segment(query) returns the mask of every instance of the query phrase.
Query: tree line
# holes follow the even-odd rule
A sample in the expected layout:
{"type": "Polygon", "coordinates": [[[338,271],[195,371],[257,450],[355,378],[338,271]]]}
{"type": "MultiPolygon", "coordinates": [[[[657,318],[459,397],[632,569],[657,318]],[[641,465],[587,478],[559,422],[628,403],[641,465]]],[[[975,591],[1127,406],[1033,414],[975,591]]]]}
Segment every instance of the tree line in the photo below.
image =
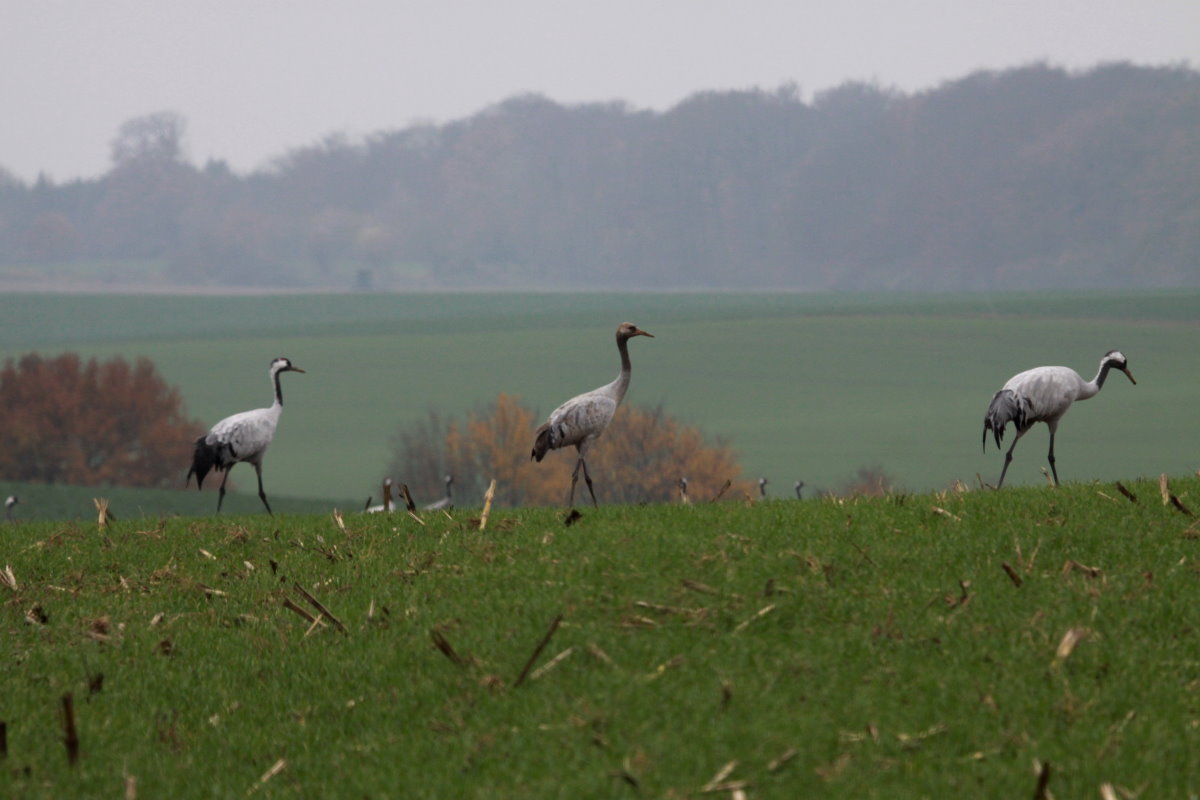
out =
{"type": "Polygon", "coordinates": [[[1042,63],[999,72],[978,72],[927,91],[907,94],[872,84],[848,83],[805,100],[798,88],[698,93],[665,112],[642,111],[620,103],[565,106],[536,95],[514,97],[471,117],[442,125],[418,124],[353,141],[337,136],[287,153],[259,171],[239,176],[218,160],[197,167],[186,159],[186,120],[168,111],[135,118],[121,126],[111,144],[112,168],[99,178],[56,183],[45,176],[28,185],[0,169],[0,264],[36,277],[39,267],[85,262],[101,273],[113,262],[145,264],[168,285],[370,288],[726,288],[967,290],[1200,286],[1200,73],[1188,67],[1140,67],[1118,62],[1075,73],[1042,63]]]}

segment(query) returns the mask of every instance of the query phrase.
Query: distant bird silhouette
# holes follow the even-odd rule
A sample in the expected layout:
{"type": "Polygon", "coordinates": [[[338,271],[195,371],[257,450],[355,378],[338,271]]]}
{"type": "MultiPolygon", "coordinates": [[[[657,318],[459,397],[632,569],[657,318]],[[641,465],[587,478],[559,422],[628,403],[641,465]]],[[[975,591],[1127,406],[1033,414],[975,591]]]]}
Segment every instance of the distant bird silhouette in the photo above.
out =
{"type": "Polygon", "coordinates": [[[1048,460],[1053,474],[1055,486],[1059,483],[1055,465],[1054,442],[1059,421],[1075,400],[1085,400],[1097,394],[1103,386],[1110,369],[1115,368],[1126,374],[1131,383],[1137,384],[1128,369],[1126,356],[1116,350],[1111,350],[1103,356],[1096,378],[1086,382],[1075,370],[1060,366],[1042,366],[1022,372],[1009,379],[993,397],[985,416],[983,431],[983,447],[985,451],[988,432],[992,430],[997,448],[1000,448],[1006,425],[1012,421],[1016,428],[1016,435],[1006,454],[997,489],[1001,488],[1017,442],[1036,422],[1046,422],[1050,431],[1048,460]]]}
{"type": "Polygon", "coordinates": [[[5,501],[5,510],[6,520],[11,522],[13,519],[13,509],[19,502],[19,498],[15,495],[9,495],[5,501]]]}
{"type": "Polygon", "coordinates": [[[765,477],[761,477],[758,481],[758,485],[760,493],[760,499],[765,499],[767,495],[766,487],[769,482],[765,477]]]}
{"type": "Polygon", "coordinates": [[[231,467],[240,462],[250,462],[256,470],[259,496],[269,514],[273,514],[262,486],[262,462],[267,448],[273,439],[282,411],[283,402],[279,378],[280,373],[287,371],[305,372],[293,366],[289,359],[280,356],[271,362],[269,375],[274,391],[274,403],[269,407],[243,412],[228,417],[215,424],[208,433],[196,440],[192,466],[188,473],[187,480],[196,474],[198,490],[202,487],[203,480],[210,470],[224,471],[225,475],[219,488],[218,513],[221,508],[226,491],[225,487],[231,467]]]}
{"type": "Polygon", "coordinates": [[[804,481],[796,481],[794,488],[797,499],[802,499],[802,490],[805,485],[804,481]]]}
{"type": "Polygon", "coordinates": [[[383,480],[382,489],[383,502],[379,505],[370,506],[364,509],[365,513],[390,513],[393,509],[393,481],[391,477],[388,477],[383,480]]]}
{"type": "Polygon", "coordinates": [[[454,480],[452,475],[447,474],[444,479],[445,487],[445,494],[442,498],[423,507],[424,510],[447,510],[453,508],[452,495],[452,485],[454,480]]]}
{"type": "Polygon", "coordinates": [[[681,502],[684,504],[690,504],[692,502],[688,493],[688,479],[685,477],[681,477],[678,482],[679,493],[681,502]]]}
{"type": "Polygon", "coordinates": [[[597,505],[592,483],[585,460],[588,449],[608,426],[630,383],[631,367],[627,346],[628,339],[638,336],[654,337],[633,324],[626,321],[617,328],[616,340],[621,360],[620,372],[614,381],[589,392],[575,396],[552,411],[547,420],[536,432],[531,458],[540,462],[548,451],[570,446],[576,447],[578,458],[572,477],[568,505],[573,504],[573,495],[581,467],[594,505],[597,505]]]}

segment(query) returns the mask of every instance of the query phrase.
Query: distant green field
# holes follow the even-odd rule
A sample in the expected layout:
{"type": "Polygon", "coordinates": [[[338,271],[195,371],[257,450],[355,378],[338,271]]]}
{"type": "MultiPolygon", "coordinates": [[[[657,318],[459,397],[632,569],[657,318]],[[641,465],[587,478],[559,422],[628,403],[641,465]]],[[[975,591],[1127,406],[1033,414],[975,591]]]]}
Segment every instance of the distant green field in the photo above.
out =
{"type": "MultiPolygon", "coordinates": [[[[287,410],[263,472],[271,497],[354,498],[376,493],[395,430],[434,409],[458,415],[507,391],[546,412],[568,397],[611,380],[618,367],[612,336],[617,322],[630,319],[657,336],[633,342],[634,379],[627,403],[665,406],[668,412],[734,444],[748,477],[766,476],[775,495],[790,494],[793,481],[804,480],[810,489],[833,488],[860,466],[880,465],[907,489],[920,490],[998,478],[1002,453],[980,450],[981,419],[992,394],[1015,372],[1040,364],[1068,364],[1090,379],[1106,349],[1122,348],[1139,385],[1114,377],[1099,397],[1075,407],[1061,425],[1057,446],[1059,473],[1066,482],[1191,471],[1200,466],[1200,416],[1195,413],[1200,291],[1030,295],[602,294],[455,294],[204,297],[21,295],[0,296],[0,356],[77,350],[96,357],[148,355],[183,393],[190,412],[208,425],[230,413],[268,404],[267,363],[285,354],[309,374],[283,376],[287,410]]],[[[1021,442],[1008,478],[1015,485],[1041,483],[1048,435],[1042,425],[1021,442]]],[[[232,475],[243,491],[253,487],[253,471],[242,465],[232,475]]]]}
{"type": "MultiPolygon", "coordinates": [[[[878,499],[600,507],[564,528],[561,509],[500,510],[481,533],[471,511],[426,514],[424,527],[405,515],[346,515],[344,531],[326,515],[230,515],[97,530],[95,522],[0,524],[1,569],[11,567],[12,581],[0,584],[0,718],[7,726],[7,756],[0,758],[0,798],[140,797],[731,798],[739,788],[750,798],[1189,798],[1200,792],[1199,560],[1197,519],[1161,502],[1156,481],[1129,482],[1138,500],[1131,503],[1112,484],[892,496],[878,499]],[[73,696],[79,762],[69,765],[60,708],[65,693],[73,696]],[[1047,794],[1036,793],[1035,764],[1049,763],[1047,794]]],[[[1185,506],[1200,510],[1200,479],[1182,476],[1170,484],[1185,506]]]]}

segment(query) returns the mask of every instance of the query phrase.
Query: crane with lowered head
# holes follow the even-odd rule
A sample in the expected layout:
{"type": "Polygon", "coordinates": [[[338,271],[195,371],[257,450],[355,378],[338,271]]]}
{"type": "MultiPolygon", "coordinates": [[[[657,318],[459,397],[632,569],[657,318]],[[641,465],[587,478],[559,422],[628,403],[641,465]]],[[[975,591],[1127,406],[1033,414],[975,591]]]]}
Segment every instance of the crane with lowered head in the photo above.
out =
{"type": "Polygon", "coordinates": [[[424,506],[422,510],[448,510],[453,508],[452,493],[452,486],[454,479],[452,475],[448,474],[444,478],[445,492],[444,496],[438,500],[430,503],[424,506]]]}
{"type": "Polygon", "coordinates": [[[376,505],[370,505],[370,501],[368,498],[368,504],[364,511],[366,513],[390,513],[393,509],[393,479],[387,476],[382,483],[382,504],[376,505]]]}
{"type": "Polygon", "coordinates": [[[1056,486],[1059,482],[1054,451],[1055,436],[1059,422],[1075,400],[1087,400],[1100,392],[1110,370],[1114,368],[1126,374],[1131,383],[1137,383],[1128,369],[1126,357],[1119,350],[1110,350],[1102,358],[1097,375],[1090,381],[1085,381],[1075,370],[1062,366],[1041,366],[1019,373],[1008,380],[993,397],[985,415],[983,431],[983,447],[985,451],[989,430],[993,433],[996,446],[1000,448],[1007,423],[1014,423],[1016,430],[1014,439],[1006,454],[997,489],[1002,487],[1017,442],[1038,422],[1046,423],[1050,431],[1048,459],[1056,486]]]}

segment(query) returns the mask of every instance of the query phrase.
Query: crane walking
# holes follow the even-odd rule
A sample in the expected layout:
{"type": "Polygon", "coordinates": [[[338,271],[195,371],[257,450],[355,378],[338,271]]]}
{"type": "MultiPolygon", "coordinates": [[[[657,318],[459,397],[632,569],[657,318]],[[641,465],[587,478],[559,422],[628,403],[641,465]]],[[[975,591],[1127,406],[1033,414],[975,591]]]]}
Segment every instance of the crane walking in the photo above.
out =
{"type": "Polygon", "coordinates": [[[271,362],[269,375],[274,391],[274,403],[269,407],[243,412],[228,417],[215,424],[208,433],[196,439],[193,461],[186,480],[196,475],[198,489],[202,488],[202,482],[210,470],[226,472],[219,490],[218,514],[226,492],[225,485],[232,466],[239,462],[250,462],[256,470],[258,482],[258,494],[269,514],[273,514],[262,486],[262,462],[267,448],[274,436],[282,411],[283,402],[279,374],[286,371],[305,373],[302,369],[293,366],[289,359],[280,356],[271,362]]]}
{"type": "Polygon", "coordinates": [[[1017,442],[1036,422],[1045,422],[1050,430],[1048,459],[1056,486],[1059,482],[1055,466],[1054,443],[1058,423],[1074,401],[1087,399],[1099,393],[1111,368],[1121,370],[1135,386],[1137,382],[1127,368],[1127,359],[1120,351],[1110,350],[1103,357],[1097,374],[1093,380],[1085,381],[1075,370],[1060,366],[1042,366],[1019,373],[1008,380],[992,399],[984,419],[983,446],[986,452],[987,431],[992,430],[997,448],[1000,448],[1006,425],[1012,421],[1016,428],[1015,438],[1005,455],[1005,459],[997,489],[1001,488],[1017,442]]]}
{"type": "Polygon", "coordinates": [[[448,510],[453,508],[452,493],[452,485],[454,480],[452,475],[447,474],[444,478],[445,490],[445,495],[441,498],[424,506],[423,510],[448,510]]]}
{"type": "Polygon", "coordinates": [[[572,477],[568,505],[572,505],[574,492],[581,467],[594,505],[597,505],[592,482],[585,461],[586,454],[591,445],[606,429],[629,386],[631,374],[631,365],[626,344],[631,337],[642,336],[653,338],[652,334],[640,329],[632,323],[624,322],[617,328],[616,339],[621,361],[620,371],[616,379],[608,384],[570,399],[551,412],[547,420],[536,432],[531,458],[540,462],[548,451],[570,446],[576,447],[578,458],[572,477]]]}

